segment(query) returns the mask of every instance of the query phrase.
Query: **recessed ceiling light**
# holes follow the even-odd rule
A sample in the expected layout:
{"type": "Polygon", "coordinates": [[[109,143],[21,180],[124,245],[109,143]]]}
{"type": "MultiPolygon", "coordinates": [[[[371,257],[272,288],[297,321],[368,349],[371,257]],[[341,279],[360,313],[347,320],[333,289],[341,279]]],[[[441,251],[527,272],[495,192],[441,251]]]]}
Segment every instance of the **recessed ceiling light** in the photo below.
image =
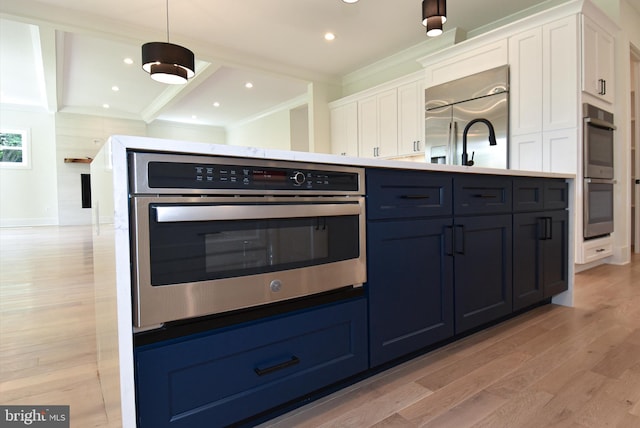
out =
{"type": "Polygon", "coordinates": [[[334,33],[328,32],[324,34],[324,39],[328,41],[332,41],[335,40],[336,37],[334,33]]]}
{"type": "Polygon", "coordinates": [[[110,107],[110,105],[106,103],[101,106],[105,109],[109,109],[110,107]]]}
{"type": "Polygon", "coordinates": [[[119,91],[119,87],[115,85],[111,87],[112,91],[117,92],[119,91]]]}
{"type": "Polygon", "coordinates": [[[123,62],[128,65],[132,65],[134,61],[132,60],[134,59],[128,58],[124,58],[123,62]]]}
{"type": "Polygon", "coordinates": [[[247,82],[246,84],[245,82],[245,88],[249,88],[247,89],[253,88],[253,84],[251,82],[247,82]]]}
{"type": "Polygon", "coordinates": [[[218,102],[214,102],[213,105],[215,107],[219,107],[220,105],[220,103],[218,102]]]}
{"type": "Polygon", "coordinates": [[[359,0],[341,0],[345,3],[352,4],[357,2],[359,0]]]}

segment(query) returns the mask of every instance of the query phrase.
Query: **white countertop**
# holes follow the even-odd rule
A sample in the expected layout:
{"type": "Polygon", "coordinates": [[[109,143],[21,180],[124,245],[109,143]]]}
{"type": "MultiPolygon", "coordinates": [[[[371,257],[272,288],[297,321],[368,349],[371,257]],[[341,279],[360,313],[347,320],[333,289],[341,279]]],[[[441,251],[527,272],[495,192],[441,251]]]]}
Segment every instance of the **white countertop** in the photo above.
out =
{"type": "Polygon", "coordinates": [[[143,137],[123,136],[117,135],[110,138],[115,156],[118,150],[134,149],[177,153],[225,156],[302,162],[365,167],[370,167],[464,173],[500,175],[553,178],[575,179],[575,175],[567,173],[554,173],[508,169],[497,169],[472,166],[445,165],[403,160],[391,160],[341,156],[329,154],[290,151],[260,148],[201,143],[143,137]]]}

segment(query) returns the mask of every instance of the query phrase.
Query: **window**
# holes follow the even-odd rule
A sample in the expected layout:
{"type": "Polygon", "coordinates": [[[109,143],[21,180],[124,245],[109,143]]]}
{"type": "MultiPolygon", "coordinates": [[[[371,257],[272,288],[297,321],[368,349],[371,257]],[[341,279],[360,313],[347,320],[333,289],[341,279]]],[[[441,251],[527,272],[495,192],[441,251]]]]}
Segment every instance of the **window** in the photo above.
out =
{"type": "Polygon", "coordinates": [[[30,165],[28,132],[25,130],[0,130],[0,167],[7,168],[28,168],[30,165]]]}

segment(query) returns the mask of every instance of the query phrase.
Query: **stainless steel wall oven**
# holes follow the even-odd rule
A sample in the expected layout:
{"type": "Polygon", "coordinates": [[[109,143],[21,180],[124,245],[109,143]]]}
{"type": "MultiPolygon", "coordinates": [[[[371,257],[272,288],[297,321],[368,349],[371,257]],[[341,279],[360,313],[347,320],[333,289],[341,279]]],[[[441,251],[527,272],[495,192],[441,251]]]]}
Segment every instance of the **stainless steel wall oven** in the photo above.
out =
{"type": "Polygon", "coordinates": [[[163,323],[257,307],[343,288],[360,287],[366,280],[364,172],[358,168],[251,159],[134,152],[129,155],[130,168],[134,327],[143,330],[157,327],[163,323]]]}
{"type": "Polygon", "coordinates": [[[613,114],[586,103],[583,106],[584,125],[583,132],[584,143],[583,148],[584,163],[583,216],[583,237],[587,239],[607,235],[613,232],[614,226],[614,214],[613,210],[614,192],[614,132],[616,128],[613,122],[614,118],[613,114]]]}

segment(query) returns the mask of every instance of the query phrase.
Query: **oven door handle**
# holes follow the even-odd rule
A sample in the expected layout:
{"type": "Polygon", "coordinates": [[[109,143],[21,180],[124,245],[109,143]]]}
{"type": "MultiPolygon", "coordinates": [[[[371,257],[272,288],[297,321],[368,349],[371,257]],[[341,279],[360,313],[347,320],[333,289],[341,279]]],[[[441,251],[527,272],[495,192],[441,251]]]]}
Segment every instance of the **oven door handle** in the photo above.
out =
{"type": "Polygon", "coordinates": [[[234,220],[246,220],[282,218],[325,217],[349,215],[360,215],[362,211],[360,205],[356,203],[333,204],[329,203],[323,204],[293,205],[193,205],[169,206],[153,206],[156,213],[156,221],[159,223],[234,220]]]}
{"type": "Polygon", "coordinates": [[[585,183],[602,184],[617,184],[617,180],[613,179],[605,179],[589,178],[585,178],[585,183]]]}
{"type": "Polygon", "coordinates": [[[588,117],[584,119],[585,123],[589,124],[596,127],[607,130],[615,130],[617,129],[615,125],[611,123],[597,118],[588,117]]]}

